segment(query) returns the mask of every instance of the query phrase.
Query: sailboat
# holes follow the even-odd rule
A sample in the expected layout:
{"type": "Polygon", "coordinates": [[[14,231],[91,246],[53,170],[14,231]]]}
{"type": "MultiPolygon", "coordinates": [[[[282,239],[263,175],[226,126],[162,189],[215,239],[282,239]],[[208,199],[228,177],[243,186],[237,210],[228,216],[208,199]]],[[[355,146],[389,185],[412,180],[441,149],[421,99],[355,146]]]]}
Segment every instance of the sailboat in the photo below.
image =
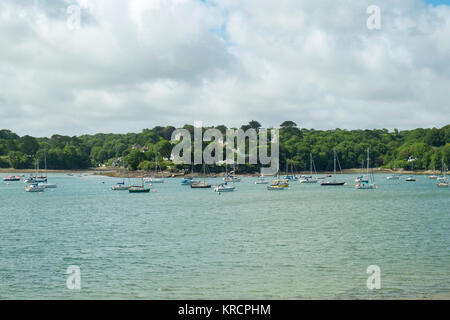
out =
{"type": "Polygon", "coordinates": [[[346,184],[346,182],[342,182],[336,181],[336,177],[335,179],[336,173],[336,167],[337,155],[336,150],[333,150],[334,156],[334,175],[333,173],[334,180],[332,181],[328,180],[326,181],[321,183],[321,186],[342,186],[346,184]]]}
{"type": "Polygon", "coordinates": [[[256,185],[261,184],[268,184],[268,181],[266,181],[263,174],[262,173],[262,168],[261,171],[260,175],[256,181],[254,182],[256,185]]]}
{"type": "Polygon", "coordinates": [[[44,151],[45,172],[45,176],[37,177],[36,182],[37,182],[39,186],[41,186],[45,188],[57,188],[57,185],[55,184],[48,183],[47,176],[48,176],[47,169],[47,164],[46,151],[44,151]]]}
{"type": "MultiPolygon", "coordinates": [[[[414,174],[414,161],[416,161],[416,159],[412,156],[411,155],[407,161],[412,163],[412,171],[414,174]]],[[[408,182],[416,182],[417,180],[414,175],[409,176],[406,180],[408,182]]]]}
{"type": "Polygon", "coordinates": [[[24,180],[25,183],[32,184],[36,184],[40,183],[47,182],[47,178],[42,176],[39,176],[39,160],[37,156],[36,155],[35,162],[35,171],[36,169],[35,175],[31,174],[30,175],[27,179],[24,180]]]}
{"type": "MultiPolygon", "coordinates": [[[[229,174],[226,170],[226,174],[224,178],[222,179],[226,182],[241,182],[241,178],[230,173],[229,174]]],[[[237,172],[236,171],[236,167],[234,163],[233,165],[233,173],[237,172]]],[[[227,169],[227,165],[226,163],[226,167],[227,169]]]]}
{"type": "Polygon", "coordinates": [[[215,187],[214,190],[216,192],[220,192],[218,193],[225,192],[231,192],[236,190],[235,186],[228,185],[228,183],[226,182],[222,184],[219,184],[221,185],[215,187]]]}
{"type": "Polygon", "coordinates": [[[292,181],[298,181],[299,179],[300,178],[296,176],[294,172],[293,164],[291,162],[291,170],[292,174],[291,175],[288,171],[288,161],[286,161],[286,175],[284,177],[285,180],[292,181]]]}
{"type": "Polygon", "coordinates": [[[144,178],[144,182],[147,183],[153,183],[151,184],[158,183],[164,183],[164,178],[160,177],[160,178],[157,177],[158,173],[158,166],[157,155],[155,158],[155,170],[154,175],[150,177],[144,178]]]}
{"type": "Polygon", "coordinates": [[[130,186],[128,190],[130,194],[131,193],[148,193],[150,192],[150,188],[146,188],[144,184],[144,180],[143,178],[141,179],[142,183],[141,185],[130,186]]]}
{"type": "Polygon", "coordinates": [[[433,180],[437,180],[438,176],[437,177],[435,173],[437,172],[436,171],[434,164],[433,166],[433,174],[428,177],[429,179],[433,180]]]}
{"type": "Polygon", "coordinates": [[[356,178],[355,181],[357,183],[359,183],[364,182],[365,183],[369,182],[367,178],[364,178],[364,158],[362,161],[361,171],[361,175],[356,178]]]}
{"type": "Polygon", "coordinates": [[[125,181],[120,182],[116,183],[117,184],[113,186],[110,188],[114,191],[125,191],[130,189],[130,186],[127,186],[125,183],[125,181]]]}
{"type": "Polygon", "coordinates": [[[314,168],[314,172],[315,170],[316,172],[315,167],[313,160],[312,153],[310,153],[310,176],[308,177],[303,177],[299,182],[303,184],[303,183],[310,184],[314,184],[318,183],[318,180],[313,178],[313,166],[314,168]]]}
{"type": "Polygon", "coordinates": [[[279,176],[279,172],[277,175],[277,179],[273,181],[272,182],[267,188],[269,190],[283,190],[287,188],[289,188],[289,180],[285,179],[280,179],[279,176]]]}
{"type": "Polygon", "coordinates": [[[43,192],[45,191],[45,187],[42,186],[37,183],[33,183],[33,184],[26,186],[25,191],[26,189],[26,192],[34,193],[35,192],[43,192]]]}
{"type": "Polygon", "coordinates": [[[192,162],[191,171],[191,177],[186,177],[181,181],[181,185],[189,186],[193,184],[200,183],[200,181],[198,181],[194,180],[194,165],[192,162]]]}
{"type": "MultiPolygon", "coordinates": [[[[228,185],[228,182],[225,182],[215,187],[214,190],[216,192],[220,192],[218,193],[225,192],[231,192],[235,190],[235,186],[233,185],[228,185]]],[[[228,176],[227,165],[226,167],[226,176],[228,176]]]]}
{"type": "Polygon", "coordinates": [[[38,193],[43,192],[45,191],[45,187],[41,186],[36,182],[36,178],[38,176],[38,172],[39,162],[38,158],[36,157],[35,163],[36,171],[36,177],[33,177],[32,175],[26,180],[24,181],[27,183],[31,183],[30,185],[26,186],[25,191],[31,193],[38,193]]]}
{"type": "Polygon", "coordinates": [[[190,185],[191,188],[196,189],[204,189],[211,188],[211,185],[207,183],[206,182],[206,166],[207,165],[203,164],[203,182],[198,182],[190,185]]]}
{"type": "Polygon", "coordinates": [[[449,180],[446,174],[446,166],[443,160],[442,161],[442,174],[443,174],[442,178],[440,178],[438,183],[437,184],[438,187],[449,187],[449,180]]]}
{"type": "Polygon", "coordinates": [[[375,189],[374,179],[373,174],[370,173],[370,157],[369,153],[370,151],[368,147],[367,152],[367,180],[361,179],[361,181],[356,184],[355,187],[357,189],[375,189]]]}
{"type": "MultiPolygon", "coordinates": [[[[386,179],[389,180],[398,180],[400,179],[400,175],[398,174],[394,174],[387,176],[386,179]]],[[[396,168],[395,167],[395,163],[394,166],[393,170],[395,173],[396,168]]]]}

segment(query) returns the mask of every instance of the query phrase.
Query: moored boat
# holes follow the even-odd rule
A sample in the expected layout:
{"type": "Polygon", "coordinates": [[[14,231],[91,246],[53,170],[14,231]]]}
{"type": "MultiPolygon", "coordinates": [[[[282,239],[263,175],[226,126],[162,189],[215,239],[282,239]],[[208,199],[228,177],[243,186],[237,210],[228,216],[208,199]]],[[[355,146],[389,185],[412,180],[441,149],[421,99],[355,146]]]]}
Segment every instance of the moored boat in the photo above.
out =
{"type": "Polygon", "coordinates": [[[206,166],[207,165],[203,164],[203,173],[204,177],[203,178],[203,182],[198,182],[190,184],[190,187],[193,189],[207,189],[212,187],[211,184],[206,183],[206,166]]]}
{"type": "Polygon", "coordinates": [[[130,186],[128,190],[130,194],[131,193],[148,193],[150,192],[150,188],[147,188],[143,186],[130,186]]]}
{"type": "Polygon", "coordinates": [[[13,175],[3,178],[3,181],[7,182],[11,182],[20,181],[21,179],[21,177],[19,176],[14,176],[13,175]]]}
{"type": "Polygon", "coordinates": [[[299,182],[303,184],[317,184],[318,182],[317,177],[316,179],[312,177],[313,167],[316,174],[317,176],[316,168],[315,170],[315,165],[313,160],[312,153],[310,153],[310,176],[303,176],[300,180],[299,182]]]}
{"type": "Polygon", "coordinates": [[[120,182],[118,183],[114,186],[113,186],[110,188],[114,191],[125,191],[130,189],[130,186],[125,185],[125,182],[120,182]]]}
{"type": "Polygon", "coordinates": [[[214,190],[216,192],[220,192],[218,193],[225,192],[231,192],[235,190],[235,186],[231,186],[226,183],[220,185],[215,187],[214,190]]]}
{"type": "MultiPolygon", "coordinates": [[[[346,184],[346,182],[338,181],[337,181],[335,177],[333,181],[328,180],[321,183],[321,186],[342,186],[346,184]]],[[[337,158],[337,154],[335,150],[333,150],[334,158],[334,178],[336,175],[336,162],[338,161],[337,158]]],[[[331,177],[331,174],[329,174],[328,177],[331,177]]],[[[339,166],[340,168],[340,163],[339,166]]]]}
{"type": "Polygon", "coordinates": [[[26,186],[25,190],[30,193],[43,192],[45,191],[45,187],[41,186],[40,186],[37,184],[33,184],[26,186]]]}
{"type": "Polygon", "coordinates": [[[361,179],[360,180],[355,186],[356,189],[366,190],[375,189],[376,187],[376,185],[374,183],[374,178],[370,171],[370,155],[369,153],[370,151],[368,147],[367,152],[367,172],[366,174],[368,178],[366,179],[365,180],[363,176],[359,177],[361,179]]]}
{"type": "Polygon", "coordinates": [[[58,185],[49,183],[43,182],[45,183],[40,182],[42,183],[38,183],[38,186],[43,187],[45,189],[54,189],[58,187],[56,186],[58,185]]]}

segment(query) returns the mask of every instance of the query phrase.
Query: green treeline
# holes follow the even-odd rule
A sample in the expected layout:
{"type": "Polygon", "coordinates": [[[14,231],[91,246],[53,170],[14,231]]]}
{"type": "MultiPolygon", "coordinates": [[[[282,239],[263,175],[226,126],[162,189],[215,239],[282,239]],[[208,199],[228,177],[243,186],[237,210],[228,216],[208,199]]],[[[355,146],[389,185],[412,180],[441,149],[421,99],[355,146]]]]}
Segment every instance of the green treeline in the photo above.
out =
{"type": "MultiPolygon", "coordinates": [[[[297,170],[309,170],[309,152],[313,154],[317,170],[322,171],[333,170],[333,148],[337,151],[342,168],[358,168],[365,157],[365,150],[370,146],[372,163],[376,167],[399,168],[410,169],[412,164],[406,160],[411,156],[417,159],[414,163],[414,169],[440,169],[442,160],[446,161],[450,160],[450,125],[440,128],[407,130],[390,132],[386,129],[364,130],[319,130],[299,128],[293,121],[287,121],[280,125],[280,168],[284,169],[287,163],[297,170]]],[[[26,135],[21,137],[9,130],[0,130],[0,168],[30,169],[34,168],[36,156],[42,165],[46,150],[48,169],[84,169],[101,166],[126,166],[132,170],[150,170],[154,168],[156,159],[163,168],[176,169],[189,168],[189,166],[173,165],[169,160],[173,145],[170,141],[174,126],[163,127],[158,126],[152,129],[144,129],[141,133],[84,135],[76,137],[54,135],[49,138],[37,138],[26,135]]],[[[239,172],[257,172],[260,168],[256,165],[239,165],[239,172]]],[[[262,126],[256,121],[252,121],[240,128],[244,129],[253,128],[257,129],[262,126]]],[[[227,127],[222,125],[215,127],[225,134],[227,127]]],[[[222,171],[222,167],[210,168],[214,172],[222,171]]],[[[191,124],[183,127],[193,132],[191,124]]]]}

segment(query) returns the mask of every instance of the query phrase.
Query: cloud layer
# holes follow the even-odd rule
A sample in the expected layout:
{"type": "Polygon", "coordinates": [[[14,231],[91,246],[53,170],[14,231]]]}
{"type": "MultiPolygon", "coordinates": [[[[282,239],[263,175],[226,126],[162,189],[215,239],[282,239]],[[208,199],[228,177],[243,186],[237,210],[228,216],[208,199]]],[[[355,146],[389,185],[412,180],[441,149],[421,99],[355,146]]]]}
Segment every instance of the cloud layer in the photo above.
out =
{"type": "Polygon", "coordinates": [[[376,3],[381,9],[381,30],[370,30],[366,28],[367,8],[374,1],[313,1],[286,0],[276,1],[247,0],[237,1],[159,0],[33,1],[4,0],[0,5],[0,128],[9,128],[21,134],[50,135],[55,133],[75,135],[86,133],[138,131],[142,128],[168,124],[177,126],[200,120],[209,125],[223,124],[236,126],[253,119],[260,121],[264,126],[276,126],[288,118],[307,128],[408,128],[441,126],[450,123],[450,7],[428,5],[421,0],[381,0],[376,3]],[[67,24],[69,4],[81,7],[81,28],[72,31],[67,24]]]}

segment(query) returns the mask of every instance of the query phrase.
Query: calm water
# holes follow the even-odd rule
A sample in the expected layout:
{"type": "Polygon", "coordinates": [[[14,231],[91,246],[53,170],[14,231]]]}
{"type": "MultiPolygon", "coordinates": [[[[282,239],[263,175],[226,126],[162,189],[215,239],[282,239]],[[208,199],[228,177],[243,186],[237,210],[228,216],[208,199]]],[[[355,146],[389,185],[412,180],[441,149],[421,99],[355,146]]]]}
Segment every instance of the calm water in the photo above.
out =
{"type": "MultiPolygon", "coordinates": [[[[63,175],[50,175],[49,182],[59,184],[57,189],[48,189],[42,194],[25,193],[23,182],[0,183],[0,299],[90,299],[121,298],[142,299],[264,299],[419,298],[450,293],[450,189],[439,189],[432,180],[422,177],[415,183],[387,181],[384,175],[376,175],[379,190],[356,190],[351,187],[325,187],[293,183],[289,191],[267,191],[265,185],[253,185],[254,179],[248,178],[237,184],[237,192],[219,195],[211,190],[193,190],[180,184],[180,179],[169,179],[167,184],[153,186],[157,191],[150,194],[134,194],[109,190],[117,179],[96,176],[74,177],[63,175]],[[78,265],[81,269],[81,290],[77,292],[66,289],[66,271],[69,265],[78,265]],[[366,286],[368,265],[378,265],[381,269],[381,290],[369,291],[366,286]]],[[[344,177],[352,186],[355,176],[348,175],[344,177]]],[[[213,183],[219,183],[220,179],[209,179],[213,183]]]]}

